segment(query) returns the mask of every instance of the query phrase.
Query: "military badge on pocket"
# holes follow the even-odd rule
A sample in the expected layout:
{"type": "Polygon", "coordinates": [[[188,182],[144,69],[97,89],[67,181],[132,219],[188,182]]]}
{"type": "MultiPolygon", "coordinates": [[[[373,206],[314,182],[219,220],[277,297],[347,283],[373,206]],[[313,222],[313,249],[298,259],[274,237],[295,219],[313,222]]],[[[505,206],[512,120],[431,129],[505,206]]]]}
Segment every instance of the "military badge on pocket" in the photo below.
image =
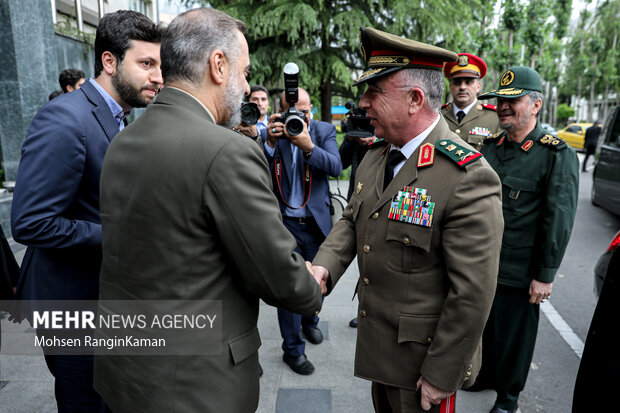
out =
{"type": "Polygon", "coordinates": [[[433,213],[434,213],[435,203],[431,202],[431,198],[426,189],[411,187],[406,187],[393,198],[389,212],[388,218],[393,220],[429,227],[432,225],[433,213]]]}

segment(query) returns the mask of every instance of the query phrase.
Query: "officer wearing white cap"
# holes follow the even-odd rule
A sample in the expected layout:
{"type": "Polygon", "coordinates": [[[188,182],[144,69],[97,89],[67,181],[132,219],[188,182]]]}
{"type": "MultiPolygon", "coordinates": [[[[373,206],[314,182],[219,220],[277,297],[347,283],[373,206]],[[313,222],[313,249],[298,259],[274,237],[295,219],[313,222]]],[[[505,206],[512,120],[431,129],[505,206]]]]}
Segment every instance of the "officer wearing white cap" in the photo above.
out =
{"type": "Polygon", "coordinates": [[[443,64],[458,59],[454,52],[369,28],[362,29],[362,45],[368,69],[355,83],[369,85],[359,103],[371,119],[377,139],[370,147],[356,173],[353,194],[341,220],[337,222],[313,261],[316,277],[323,277],[331,291],[356,255],[360,273],[357,291],[359,296],[358,335],[355,362],[355,375],[372,381],[372,394],[375,411],[382,413],[440,412],[454,407],[454,392],[473,383],[479,369],[481,336],[494,293],[502,228],[500,186],[498,177],[478,152],[450,131],[440,112],[443,89],[443,64]]]}

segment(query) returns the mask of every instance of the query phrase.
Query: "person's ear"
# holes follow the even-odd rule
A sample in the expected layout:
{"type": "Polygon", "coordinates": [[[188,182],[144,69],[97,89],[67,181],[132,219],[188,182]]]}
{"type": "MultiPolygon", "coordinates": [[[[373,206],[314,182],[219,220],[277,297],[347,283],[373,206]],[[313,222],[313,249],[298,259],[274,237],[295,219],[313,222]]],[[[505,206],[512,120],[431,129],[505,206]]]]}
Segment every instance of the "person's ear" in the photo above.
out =
{"type": "Polygon", "coordinates": [[[116,56],[112,53],[108,51],[105,51],[101,56],[103,71],[110,76],[114,75],[117,69],[117,60],[116,56]]]}
{"type": "Polygon", "coordinates": [[[213,51],[209,59],[209,72],[212,79],[215,84],[220,85],[224,83],[227,77],[228,66],[228,62],[225,55],[223,51],[218,49],[213,51]]]}
{"type": "Polygon", "coordinates": [[[408,107],[408,113],[411,115],[417,114],[424,103],[426,97],[421,89],[417,87],[412,87],[407,94],[407,101],[406,103],[408,107]]]}

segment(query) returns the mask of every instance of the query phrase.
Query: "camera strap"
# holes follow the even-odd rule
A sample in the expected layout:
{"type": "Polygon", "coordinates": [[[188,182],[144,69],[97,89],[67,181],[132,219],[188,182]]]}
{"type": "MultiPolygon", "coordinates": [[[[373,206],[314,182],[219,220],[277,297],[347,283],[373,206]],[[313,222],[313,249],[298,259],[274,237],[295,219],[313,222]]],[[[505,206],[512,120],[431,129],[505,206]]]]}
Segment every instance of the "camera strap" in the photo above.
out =
{"type": "Polygon", "coordinates": [[[281,152],[279,149],[279,142],[276,145],[274,156],[274,169],[276,180],[276,185],[282,200],[290,209],[299,209],[305,207],[309,200],[311,191],[312,179],[312,168],[308,163],[304,162],[304,173],[302,177],[302,182],[304,193],[302,201],[302,205],[296,207],[289,204],[285,199],[282,193],[281,184],[283,165],[281,152]]]}

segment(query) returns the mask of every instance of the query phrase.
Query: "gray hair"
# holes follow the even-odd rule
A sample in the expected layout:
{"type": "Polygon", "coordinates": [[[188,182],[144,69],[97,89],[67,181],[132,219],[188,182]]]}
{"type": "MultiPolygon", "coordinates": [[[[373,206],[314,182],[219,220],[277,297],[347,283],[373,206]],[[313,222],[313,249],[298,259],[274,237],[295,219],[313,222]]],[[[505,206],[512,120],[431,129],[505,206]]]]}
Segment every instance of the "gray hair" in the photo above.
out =
{"type": "Polygon", "coordinates": [[[414,68],[410,69],[403,69],[404,74],[403,76],[408,87],[419,87],[423,92],[429,108],[433,113],[439,113],[443,97],[444,87],[443,72],[438,70],[419,68],[414,68]]]}
{"type": "Polygon", "coordinates": [[[544,104],[544,97],[542,93],[541,92],[533,91],[529,93],[530,101],[532,104],[536,101],[540,99],[544,104]]]}
{"type": "Polygon", "coordinates": [[[161,68],[165,83],[177,80],[183,80],[195,85],[202,82],[209,64],[209,58],[214,50],[221,49],[229,62],[234,63],[239,55],[237,31],[245,34],[246,26],[243,22],[215,9],[205,8],[188,10],[176,17],[165,30],[161,42],[161,68]]]}

